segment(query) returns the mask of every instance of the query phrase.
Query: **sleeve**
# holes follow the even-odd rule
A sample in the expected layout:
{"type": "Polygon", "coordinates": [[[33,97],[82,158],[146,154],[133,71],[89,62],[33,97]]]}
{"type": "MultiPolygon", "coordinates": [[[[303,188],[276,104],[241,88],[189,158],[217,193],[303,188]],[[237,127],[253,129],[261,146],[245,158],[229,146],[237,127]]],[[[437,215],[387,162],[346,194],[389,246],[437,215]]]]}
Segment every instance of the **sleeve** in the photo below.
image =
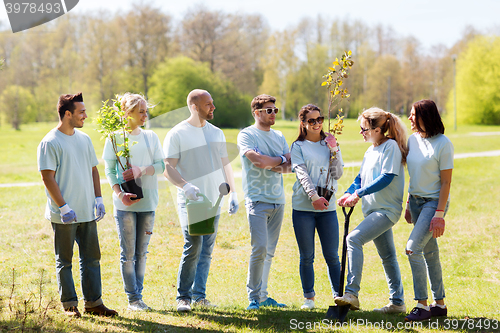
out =
{"type": "Polygon", "coordinates": [[[341,178],[343,174],[343,161],[342,156],[340,150],[339,150],[336,155],[336,159],[333,159],[332,163],[329,163],[330,171],[330,173],[335,180],[337,180],[341,178]]]}
{"type": "Polygon", "coordinates": [[[312,181],[307,171],[306,165],[304,164],[300,164],[295,166],[295,172],[298,179],[307,194],[309,198],[312,198],[317,192],[315,186],[312,181]]]}
{"type": "Polygon", "coordinates": [[[453,169],[454,165],[454,160],[453,162],[454,154],[454,149],[453,144],[449,141],[447,141],[447,142],[441,150],[439,156],[439,171],[444,170],[453,169]]]}
{"type": "Polygon", "coordinates": [[[88,141],[89,156],[90,158],[91,166],[94,167],[98,165],[99,163],[99,162],[96,155],[94,147],[90,138],[91,137],[87,137],[88,141]]]}
{"type": "Polygon", "coordinates": [[[220,146],[219,153],[221,158],[229,157],[228,156],[226,144],[226,139],[224,134],[222,130],[219,132],[221,133],[220,144],[219,142],[220,146]]]}
{"type": "Polygon", "coordinates": [[[379,191],[383,189],[389,185],[391,183],[395,176],[394,174],[390,174],[384,173],[377,177],[374,181],[360,189],[356,190],[357,195],[360,197],[374,193],[379,191]]]}
{"type": "Polygon", "coordinates": [[[245,130],[241,130],[237,137],[237,144],[239,148],[239,150],[240,156],[244,156],[248,151],[253,150],[254,150],[255,146],[255,142],[253,137],[249,132],[248,134],[245,130]]]}
{"type": "Polygon", "coordinates": [[[55,147],[51,143],[47,141],[42,141],[39,145],[37,150],[38,170],[40,171],[45,170],[49,170],[56,171],[58,164],[57,152],[55,147]]]}
{"type": "Polygon", "coordinates": [[[283,153],[282,153],[283,155],[289,153],[290,151],[289,147],[286,141],[286,139],[283,134],[281,134],[283,142],[283,153]]]}
{"type": "Polygon", "coordinates": [[[164,141],[163,150],[165,158],[175,158],[179,159],[180,157],[180,146],[178,136],[174,130],[173,128],[166,136],[164,141]]]}
{"type": "Polygon", "coordinates": [[[164,161],[164,155],[158,136],[152,131],[151,130],[152,136],[151,140],[154,144],[154,155],[153,153],[154,161],[153,166],[155,171],[155,175],[163,173],[165,167],[163,159],[164,161]]]}
{"type": "Polygon", "coordinates": [[[361,177],[359,173],[358,174],[355,179],[351,185],[345,193],[348,193],[353,194],[356,190],[361,188],[361,177]]]}
{"type": "Polygon", "coordinates": [[[305,164],[304,157],[303,159],[302,147],[297,141],[292,144],[291,153],[291,161],[292,171],[295,171],[295,168],[299,165],[305,164]]]}
{"type": "Polygon", "coordinates": [[[116,165],[117,167],[117,162],[116,158],[111,160],[104,160],[105,168],[105,175],[111,187],[111,188],[116,184],[121,184],[120,180],[117,175],[117,171],[116,165]]]}
{"type": "Polygon", "coordinates": [[[402,155],[400,150],[397,144],[393,139],[389,139],[393,141],[389,144],[387,146],[383,153],[382,160],[382,164],[380,174],[391,174],[398,175],[399,173],[402,159],[402,155]]]}

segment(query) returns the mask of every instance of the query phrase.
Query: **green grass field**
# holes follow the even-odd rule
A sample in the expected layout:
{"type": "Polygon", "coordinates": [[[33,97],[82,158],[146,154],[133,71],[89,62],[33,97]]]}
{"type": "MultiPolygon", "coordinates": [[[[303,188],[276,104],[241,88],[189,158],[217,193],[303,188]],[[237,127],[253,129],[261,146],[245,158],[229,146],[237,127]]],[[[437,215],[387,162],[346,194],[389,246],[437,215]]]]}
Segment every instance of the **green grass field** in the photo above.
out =
{"type": "MultiPolygon", "coordinates": [[[[291,188],[295,180],[294,175],[285,175],[287,206],[280,239],[273,264],[269,288],[270,296],[289,305],[286,309],[247,311],[246,278],[250,246],[250,240],[243,202],[235,216],[222,215],[207,288],[208,298],[219,307],[213,310],[196,310],[188,314],[179,314],[175,311],[176,277],[183,241],[174,206],[173,187],[167,182],[160,182],[160,202],[157,212],[153,237],[150,245],[143,300],[155,310],[147,313],[128,312],[119,269],[119,249],[116,229],[112,213],[111,190],[107,184],[102,185],[104,201],[109,214],[98,224],[102,255],[103,298],[106,305],[119,311],[120,317],[114,319],[85,316],[81,319],[67,319],[62,313],[58,297],[55,273],[51,225],[43,217],[46,200],[45,192],[36,166],[36,148],[41,139],[56,124],[30,124],[18,132],[5,127],[0,128],[1,153],[0,184],[34,182],[41,184],[25,187],[0,187],[0,221],[5,226],[0,236],[0,254],[0,331],[87,332],[174,332],[178,331],[235,332],[257,331],[276,332],[298,329],[310,331],[330,331],[336,328],[323,320],[327,309],[333,302],[319,243],[316,252],[316,309],[312,311],[299,310],[303,300],[298,270],[299,256],[291,221],[291,188]]],[[[499,297],[500,293],[500,223],[497,207],[500,200],[500,156],[456,159],[445,235],[439,240],[450,321],[440,321],[438,331],[492,331],[493,320],[500,321],[499,297]]],[[[351,326],[341,328],[342,332],[393,331],[421,332],[434,331],[434,326],[397,327],[403,325],[404,315],[378,315],[370,311],[387,303],[388,291],[381,263],[372,243],[365,246],[365,262],[360,297],[362,311],[348,313],[351,326]]],[[[500,149],[500,126],[461,126],[455,133],[450,125],[446,133],[454,143],[456,154],[500,149]]],[[[406,304],[409,309],[414,306],[411,270],[404,250],[411,228],[402,218],[393,230],[404,284],[406,304]]],[[[361,161],[368,144],[362,142],[358,123],[347,119],[344,131],[339,140],[345,163],[361,161]]],[[[279,121],[275,128],[282,130],[291,145],[297,134],[297,123],[279,121]]],[[[92,137],[98,158],[102,155],[103,143],[89,121],[83,130],[92,137]]],[[[340,182],[340,190],[347,188],[358,172],[358,168],[347,168],[340,182]]],[[[228,142],[236,143],[237,129],[224,130],[228,142]]],[[[351,229],[363,219],[359,206],[353,216],[351,229]]],[[[75,248],[74,275],[79,291],[78,262],[75,248]]],[[[243,198],[240,179],[236,179],[240,202],[243,198]]],[[[233,162],[234,171],[240,171],[240,162],[238,156],[233,162]]],[[[163,142],[167,129],[155,130],[163,142]]],[[[104,179],[102,162],[99,170],[104,179]]]]}

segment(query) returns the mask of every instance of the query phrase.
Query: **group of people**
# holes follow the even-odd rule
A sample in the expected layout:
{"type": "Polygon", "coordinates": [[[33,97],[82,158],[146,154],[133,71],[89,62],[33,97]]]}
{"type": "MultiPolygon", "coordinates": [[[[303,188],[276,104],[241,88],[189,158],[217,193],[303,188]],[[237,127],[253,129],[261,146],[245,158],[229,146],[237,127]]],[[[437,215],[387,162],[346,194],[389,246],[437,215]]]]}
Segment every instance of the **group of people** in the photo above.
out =
{"type": "MultiPolygon", "coordinates": [[[[414,104],[409,117],[414,134],[407,141],[405,126],[397,116],[377,108],[366,109],[359,117],[363,140],[372,144],[365,154],[359,174],[346,192],[336,201],[337,181],[343,174],[343,159],[334,136],[323,131],[324,116],[316,105],[307,104],[299,112],[299,134],[290,149],[282,132],[272,129],[278,110],[275,97],[260,94],[251,101],[251,110],[256,123],[240,131],[237,141],[242,164],[242,182],[252,247],[247,274],[248,311],[266,307],[287,307],[268,295],[268,280],[281,229],[285,208],[285,195],[282,173],[296,173],[292,199],[292,221],[300,255],[299,269],[304,299],[303,309],[314,309],[314,278],[315,232],[319,236],[334,299],[337,304],[359,309],[358,297],[363,267],[363,245],[373,240],[381,257],[390,291],[389,304],[375,311],[387,313],[406,312],[402,282],[391,229],[401,216],[404,190],[404,164],[408,167],[410,179],[405,219],[414,225],[405,249],[411,265],[417,305],[405,319],[415,321],[446,315],[445,297],[436,238],[443,234],[453,166],[453,145],[444,135],[444,128],[435,103],[425,99],[414,104]],[[345,294],[340,297],[339,227],[335,206],[354,207],[361,197],[364,220],[348,235],[348,273],[345,294]],[[430,280],[434,303],[427,306],[427,275],[430,280]]],[[[220,183],[229,183],[229,214],[235,214],[239,207],[232,168],[227,153],[224,132],[209,122],[214,116],[214,101],[208,91],[196,89],[188,94],[187,103],[191,116],[168,131],[162,148],[158,136],[152,131],[143,129],[150,106],[142,95],[127,93],[118,98],[128,120],[127,133],[117,133],[118,141],[136,142],[130,148],[130,163],[125,165],[108,138],[103,153],[106,177],[113,191],[114,216],[119,236],[121,272],[129,310],[142,311],[150,309],[142,298],[148,244],[152,235],[158,198],[157,175],[162,173],[177,189],[177,209],[184,239],[184,245],[177,277],[177,311],[191,311],[192,306],[215,307],[206,296],[206,285],[221,211],[218,207],[213,214],[214,233],[206,235],[190,235],[187,204],[203,195],[213,203],[218,199],[220,183]],[[120,184],[132,180],[141,181],[143,199],[125,191],[120,184]]],[[[105,208],[102,200],[96,154],[89,137],[79,130],[87,117],[82,94],[60,96],[58,106],[59,124],[45,136],[38,148],[38,164],[48,197],[46,216],[52,223],[56,260],[56,270],[61,301],[66,315],[79,317],[78,302],[71,271],[74,241],[79,245],[81,280],[86,313],[115,317],[117,312],[106,307],[101,299],[100,254],[96,223],[105,216],[105,208]]]]}

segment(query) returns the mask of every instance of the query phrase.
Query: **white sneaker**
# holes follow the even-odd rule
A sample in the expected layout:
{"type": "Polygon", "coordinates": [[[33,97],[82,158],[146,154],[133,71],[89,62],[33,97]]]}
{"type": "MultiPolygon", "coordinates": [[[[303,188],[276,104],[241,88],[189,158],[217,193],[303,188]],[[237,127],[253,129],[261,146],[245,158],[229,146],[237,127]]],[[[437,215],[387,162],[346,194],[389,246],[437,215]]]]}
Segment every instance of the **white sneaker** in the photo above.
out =
{"type": "Polygon", "coordinates": [[[337,305],[341,306],[346,305],[350,305],[350,309],[353,310],[359,310],[360,306],[358,298],[354,295],[349,293],[345,293],[344,296],[339,297],[335,297],[334,301],[337,305]]]}
{"type": "Polygon", "coordinates": [[[152,309],[142,301],[144,300],[139,300],[137,301],[136,301],[129,303],[128,308],[128,310],[133,311],[147,311],[152,309]]]}
{"type": "Polygon", "coordinates": [[[179,299],[177,303],[177,311],[180,312],[187,312],[191,311],[191,309],[190,300],[186,299],[179,299]]]}
{"type": "Polygon", "coordinates": [[[388,304],[381,308],[376,308],[373,310],[374,312],[385,313],[406,313],[406,305],[404,304],[400,305],[396,305],[392,303],[388,303],[388,304]]]}
{"type": "Polygon", "coordinates": [[[196,306],[208,308],[213,308],[217,307],[216,305],[211,303],[210,301],[205,298],[201,298],[203,299],[198,299],[198,300],[192,303],[195,307],[196,306]]]}
{"type": "Polygon", "coordinates": [[[305,299],[304,303],[301,307],[301,309],[314,309],[315,307],[314,300],[310,299],[305,299]]]}

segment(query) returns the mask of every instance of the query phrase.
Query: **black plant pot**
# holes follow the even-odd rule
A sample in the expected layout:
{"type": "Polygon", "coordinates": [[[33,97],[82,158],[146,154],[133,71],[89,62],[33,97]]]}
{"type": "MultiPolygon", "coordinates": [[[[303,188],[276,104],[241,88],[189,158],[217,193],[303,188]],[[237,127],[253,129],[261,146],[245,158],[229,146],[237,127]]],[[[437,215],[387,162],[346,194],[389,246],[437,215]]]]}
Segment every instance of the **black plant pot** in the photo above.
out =
{"type": "Polygon", "coordinates": [[[329,190],[328,189],[323,187],[318,186],[317,185],[316,190],[319,196],[323,197],[329,202],[331,198],[334,193],[333,191],[329,190]]]}
{"type": "Polygon", "coordinates": [[[142,185],[141,182],[140,178],[138,179],[133,179],[121,184],[121,187],[123,191],[128,193],[132,193],[136,195],[136,198],[131,198],[131,200],[137,200],[143,198],[143,193],[141,185],[142,185]]]}

